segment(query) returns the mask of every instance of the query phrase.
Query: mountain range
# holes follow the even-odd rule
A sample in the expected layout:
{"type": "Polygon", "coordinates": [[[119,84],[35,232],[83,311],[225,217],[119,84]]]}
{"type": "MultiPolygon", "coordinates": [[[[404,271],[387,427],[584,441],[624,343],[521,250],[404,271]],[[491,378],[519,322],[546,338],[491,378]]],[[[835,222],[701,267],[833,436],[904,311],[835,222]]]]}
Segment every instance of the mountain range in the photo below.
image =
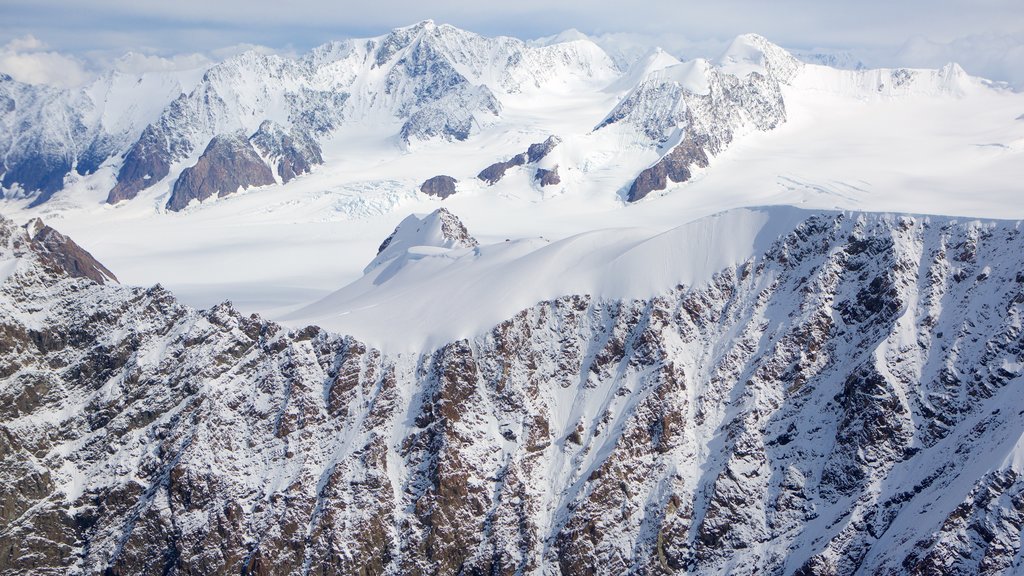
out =
{"type": "MultiPolygon", "coordinates": [[[[111,71],[82,89],[66,90],[22,84],[9,77],[0,77],[1,181],[5,196],[30,198],[38,206],[63,189],[73,173],[83,178],[104,167],[117,174],[105,200],[112,204],[135,198],[140,192],[166,182],[172,191],[165,208],[182,211],[190,202],[251,187],[282,184],[324,162],[319,144],[347,126],[373,124],[385,126],[380,135],[402,149],[414,149],[418,141],[467,139],[487,126],[510,122],[503,112],[508,100],[525,96],[549,106],[583,91],[612,93],[614,105],[588,129],[622,131],[659,158],[648,166],[635,166],[625,199],[634,202],[672,182],[682,182],[730,144],[737,133],[771,130],[787,119],[781,87],[790,84],[803,66],[794,56],[755,34],[738,37],[715,62],[699,59],[683,62],[657,49],[622,71],[600,47],[585,37],[536,46],[511,38],[487,38],[449,26],[426,21],[380,37],[328,43],[295,60],[251,51],[200,71],[129,75],[111,71]],[[188,177],[205,166],[229,167],[227,156],[241,160],[230,167],[232,179],[188,177]]],[[[959,90],[970,82],[958,68],[942,72],[940,78],[907,70],[838,73],[840,80],[864,84],[867,91],[959,90]]]]}
{"type": "Polygon", "coordinates": [[[795,55],[754,34],[739,36],[721,56],[683,61],[658,49],[625,63],[579,33],[533,42],[483,36],[427,21],[377,37],[329,43],[295,59],[250,52],[201,70],[138,75],[110,73],[77,91],[0,80],[0,150],[3,161],[0,237],[0,555],[0,574],[1014,574],[1024,572],[1024,395],[1024,242],[1019,182],[1024,175],[1024,96],[951,65],[935,70],[833,68],[819,55],[795,55]]]}

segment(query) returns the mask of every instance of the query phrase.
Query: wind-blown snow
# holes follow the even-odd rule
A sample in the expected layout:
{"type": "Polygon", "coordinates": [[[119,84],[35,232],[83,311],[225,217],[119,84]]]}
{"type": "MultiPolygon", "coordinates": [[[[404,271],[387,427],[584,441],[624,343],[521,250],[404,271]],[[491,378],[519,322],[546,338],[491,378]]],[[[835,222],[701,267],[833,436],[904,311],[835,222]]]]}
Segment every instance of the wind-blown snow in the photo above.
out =
{"type": "Polygon", "coordinates": [[[556,242],[529,239],[472,248],[446,248],[438,242],[427,246],[406,245],[400,262],[369,267],[364,278],[285,318],[290,325],[314,324],[356,337],[384,350],[409,351],[427,349],[458,339],[477,335],[535,303],[565,295],[584,294],[610,299],[641,298],[680,286],[704,285],[716,272],[743,263],[766,248],[808,215],[802,210],[780,207],[762,209],[739,209],[708,217],[658,234],[642,228],[604,230],[576,235],[556,242]]]}

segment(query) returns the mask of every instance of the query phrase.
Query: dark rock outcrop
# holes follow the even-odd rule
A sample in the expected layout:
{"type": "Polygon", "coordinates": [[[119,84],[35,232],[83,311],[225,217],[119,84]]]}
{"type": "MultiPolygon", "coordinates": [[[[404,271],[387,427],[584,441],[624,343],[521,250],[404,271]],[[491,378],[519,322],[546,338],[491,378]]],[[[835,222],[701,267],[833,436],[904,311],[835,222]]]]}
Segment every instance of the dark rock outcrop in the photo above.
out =
{"type": "Polygon", "coordinates": [[[445,175],[438,175],[427,180],[420,186],[420,191],[425,194],[443,199],[455,194],[457,181],[455,178],[445,175]]]}
{"type": "MultiPolygon", "coordinates": [[[[548,155],[562,140],[556,136],[551,135],[544,142],[532,144],[528,147],[527,152],[518,154],[509,160],[492,164],[478,174],[478,178],[492,186],[503,178],[507,170],[513,167],[536,163],[548,155]]],[[[537,171],[537,180],[541,181],[540,170],[537,171]]],[[[553,178],[558,178],[556,173],[553,178]]],[[[545,174],[550,171],[544,170],[545,174]]]]}
{"type": "Polygon", "coordinates": [[[542,187],[559,184],[561,182],[557,166],[550,169],[537,168],[534,178],[542,187]]]}
{"type": "Polygon", "coordinates": [[[39,194],[33,202],[33,206],[38,205],[48,200],[58,191],[64,187],[64,176],[72,170],[72,160],[67,154],[42,151],[34,153],[16,158],[8,158],[6,170],[3,174],[2,187],[9,188],[20,186],[25,192],[38,192],[39,194]]]}
{"type": "Polygon", "coordinates": [[[265,164],[244,134],[239,132],[232,134],[219,135],[213,138],[195,166],[185,169],[175,183],[172,194],[167,204],[167,209],[174,211],[181,211],[193,200],[203,200],[214,195],[222,197],[235,193],[238,189],[275,184],[275,180],[269,167],[265,164]]]}
{"type": "Polygon", "coordinates": [[[708,166],[708,158],[701,146],[691,140],[684,140],[652,166],[642,171],[633,182],[628,192],[627,201],[633,202],[643,198],[653,191],[666,189],[669,180],[676,183],[686,182],[691,176],[691,167],[697,166],[702,168],[708,166]]]}
{"type": "Polygon", "coordinates": [[[72,277],[81,277],[88,278],[100,284],[104,284],[108,282],[117,282],[116,276],[84,249],[68,237],[47,225],[38,217],[25,224],[25,228],[28,232],[33,250],[38,254],[43,262],[49,266],[62,271],[72,277]]]}
{"type": "Polygon", "coordinates": [[[478,174],[478,178],[492,185],[496,183],[502,179],[508,169],[526,164],[528,154],[522,153],[515,156],[511,159],[507,161],[494,163],[486,168],[478,174]]]}
{"type": "Polygon", "coordinates": [[[536,163],[548,155],[557,145],[561,143],[561,139],[554,135],[550,135],[544,142],[532,144],[528,147],[527,154],[529,163],[536,163]]]}
{"type": "Polygon", "coordinates": [[[288,132],[280,125],[270,120],[265,120],[249,139],[260,154],[276,165],[277,174],[284,184],[299,175],[309,173],[314,165],[318,165],[323,163],[321,148],[316,140],[301,132],[294,130],[288,132]]]}
{"type": "Polygon", "coordinates": [[[143,131],[140,137],[129,150],[119,171],[115,185],[108,194],[107,203],[112,204],[133,198],[141,191],[157,183],[167,176],[171,165],[175,160],[186,157],[193,151],[191,141],[175,127],[191,115],[187,96],[183,94],[168,106],[157,123],[148,125],[143,131]]]}

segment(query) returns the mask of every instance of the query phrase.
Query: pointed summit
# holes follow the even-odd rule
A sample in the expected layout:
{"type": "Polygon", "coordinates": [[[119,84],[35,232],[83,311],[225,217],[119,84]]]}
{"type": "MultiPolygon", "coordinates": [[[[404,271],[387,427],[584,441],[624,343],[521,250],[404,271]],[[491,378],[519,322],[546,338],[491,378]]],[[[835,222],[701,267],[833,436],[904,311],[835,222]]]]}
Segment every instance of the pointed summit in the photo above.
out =
{"type": "MultiPolygon", "coordinates": [[[[30,250],[34,252],[44,266],[58,273],[78,278],[88,278],[99,284],[118,283],[116,276],[87,251],[70,238],[47,225],[39,218],[33,218],[22,226],[27,237],[30,250]]],[[[0,218],[0,227],[7,228],[0,235],[11,235],[11,222],[0,218]]]]}
{"type": "Polygon", "coordinates": [[[382,243],[374,260],[364,270],[365,274],[382,265],[402,257],[414,256],[422,252],[425,247],[428,251],[447,250],[476,247],[480,244],[468,231],[459,218],[444,208],[440,208],[427,215],[409,215],[397,226],[392,234],[382,243]]]}
{"type": "Polygon", "coordinates": [[[792,79],[800,68],[801,64],[794,56],[784,49],[772,43],[758,34],[749,33],[737,36],[718,59],[718,64],[724,72],[743,78],[751,73],[755,72],[767,77],[771,77],[780,82],[787,83],[792,79]]]}

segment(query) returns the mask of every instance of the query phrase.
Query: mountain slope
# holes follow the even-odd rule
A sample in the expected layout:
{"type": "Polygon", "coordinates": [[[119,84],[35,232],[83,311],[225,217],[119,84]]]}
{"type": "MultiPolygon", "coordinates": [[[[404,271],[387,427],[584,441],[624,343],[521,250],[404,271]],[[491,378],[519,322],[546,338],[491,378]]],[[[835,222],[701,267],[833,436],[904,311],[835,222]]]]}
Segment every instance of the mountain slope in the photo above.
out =
{"type": "Polygon", "coordinates": [[[884,215],[809,212],[778,224],[777,239],[684,284],[639,299],[571,294],[535,304],[468,338],[405,354],[382,353],[355,340],[312,328],[289,331],[221,305],[201,312],[179,305],[166,290],[99,285],[44,266],[26,246],[27,231],[2,221],[4,281],[0,286],[0,321],[4,334],[0,471],[3,475],[0,571],[102,572],[305,573],[321,571],[385,573],[620,573],[624,572],[997,574],[1018,571],[1021,413],[1023,288],[1020,223],[884,215]]]}

